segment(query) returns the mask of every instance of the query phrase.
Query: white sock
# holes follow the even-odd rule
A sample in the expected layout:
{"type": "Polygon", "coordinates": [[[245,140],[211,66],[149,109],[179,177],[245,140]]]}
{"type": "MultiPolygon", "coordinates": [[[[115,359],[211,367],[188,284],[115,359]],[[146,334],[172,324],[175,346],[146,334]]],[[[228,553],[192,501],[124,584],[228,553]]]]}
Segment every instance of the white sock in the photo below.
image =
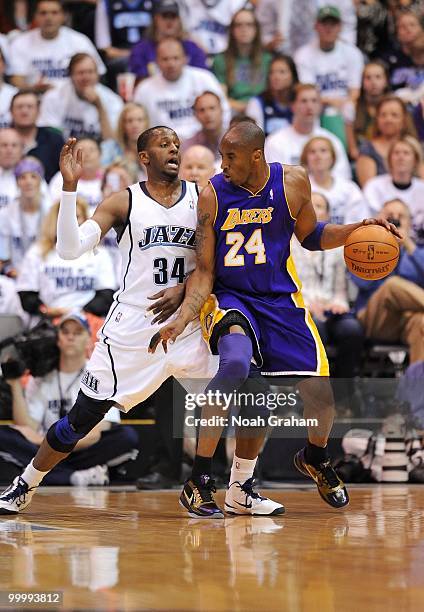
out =
{"type": "Polygon", "coordinates": [[[27,466],[21,476],[26,483],[27,483],[30,488],[38,486],[41,482],[44,477],[48,472],[49,470],[45,472],[40,471],[36,469],[33,465],[33,459],[27,466]]]}
{"type": "Polygon", "coordinates": [[[234,454],[233,462],[231,470],[230,480],[229,484],[231,485],[235,481],[243,483],[247,480],[253,476],[254,470],[257,460],[257,458],[253,459],[249,459],[239,458],[234,454]]]}

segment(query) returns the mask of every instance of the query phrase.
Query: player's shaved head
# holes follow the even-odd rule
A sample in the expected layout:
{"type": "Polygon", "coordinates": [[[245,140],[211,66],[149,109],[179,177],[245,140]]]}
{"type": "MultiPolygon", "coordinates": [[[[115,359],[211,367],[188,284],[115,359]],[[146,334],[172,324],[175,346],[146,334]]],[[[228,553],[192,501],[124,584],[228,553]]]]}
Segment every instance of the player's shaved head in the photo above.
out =
{"type": "Polygon", "coordinates": [[[259,150],[264,151],[265,135],[262,129],[252,120],[244,120],[237,123],[230,128],[223,137],[223,141],[231,142],[231,144],[235,144],[244,148],[249,151],[259,150]]]}
{"type": "Polygon", "coordinates": [[[151,140],[154,136],[159,134],[161,131],[170,132],[174,135],[177,136],[176,132],[173,129],[166,126],[154,126],[149,128],[140,134],[137,141],[137,152],[140,153],[140,152],[148,149],[149,144],[151,140]]]}

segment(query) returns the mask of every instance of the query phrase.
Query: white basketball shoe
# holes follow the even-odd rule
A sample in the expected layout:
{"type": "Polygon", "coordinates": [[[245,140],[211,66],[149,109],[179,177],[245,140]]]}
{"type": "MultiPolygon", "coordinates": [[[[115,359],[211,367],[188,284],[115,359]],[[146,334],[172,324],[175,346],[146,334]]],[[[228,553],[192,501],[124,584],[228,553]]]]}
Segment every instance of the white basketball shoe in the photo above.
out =
{"type": "Polygon", "coordinates": [[[281,504],[262,496],[253,490],[254,484],[253,478],[250,478],[243,483],[236,481],[230,484],[225,497],[225,511],[230,514],[239,515],[266,516],[283,514],[285,510],[284,506],[281,504]]]}
{"type": "Polygon", "coordinates": [[[37,487],[29,487],[25,480],[19,474],[13,481],[11,485],[0,494],[0,515],[15,514],[19,513],[29,505],[37,487]]]}

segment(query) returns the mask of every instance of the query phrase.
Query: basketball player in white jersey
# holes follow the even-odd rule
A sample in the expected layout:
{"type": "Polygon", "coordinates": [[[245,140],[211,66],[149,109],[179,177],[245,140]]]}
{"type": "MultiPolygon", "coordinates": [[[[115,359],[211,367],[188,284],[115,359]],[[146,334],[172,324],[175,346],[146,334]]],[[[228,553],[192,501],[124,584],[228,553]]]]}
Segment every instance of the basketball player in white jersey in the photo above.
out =
{"type": "Polygon", "coordinates": [[[82,377],[79,395],[69,414],[51,426],[34,459],[0,496],[0,514],[15,514],[26,507],[44,476],[73,450],[76,444],[100,421],[111,406],[116,404],[125,412],[151,395],[169,376],[211,378],[217,369],[217,361],[210,355],[201,335],[198,320],[194,320],[165,355],[148,354],[149,341],[158,326],[176,311],[183,298],[185,278],[194,270],[198,194],[196,184],[178,179],[180,160],[178,135],[171,129],[159,126],[147,130],[137,139],[139,158],[147,169],[148,179],[145,183],[137,183],[108,197],[99,205],[91,218],[78,227],[76,212],[77,185],[83,169],[81,152],[75,150],[76,140],[71,138],[63,147],[60,159],[63,187],[58,222],[57,251],[63,259],[72,259],[94,249],[112,227],[116,230],[123,261],[121,283],[99,335],[93,354],[82,377]]]}

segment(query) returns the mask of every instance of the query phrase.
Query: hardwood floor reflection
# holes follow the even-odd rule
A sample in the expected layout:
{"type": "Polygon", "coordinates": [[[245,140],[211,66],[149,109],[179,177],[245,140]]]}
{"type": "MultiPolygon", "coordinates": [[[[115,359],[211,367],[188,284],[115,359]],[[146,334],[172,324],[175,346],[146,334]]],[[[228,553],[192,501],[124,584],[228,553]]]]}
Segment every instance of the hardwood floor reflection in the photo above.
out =
{"type": "MultiPolygon", "coordinates": [[[[325,506],[314,489],[287,489],[269,492],[274,498],[285,502],[287,514],[281,517],[240,517],[211,521],[200,521],[186,517],[177,504],[178,492],[141,492],[129,490],[42,489],[25,513],[17,517],[2,517],[0,521],[0,590],[64,591],[64,610],[160,610],[237,611],[252,610],[303,612],[419,611],[424,604],[424,486],[401,486],[351,488],[351,505],[345,512],[339,512],[325,506]]],[[[218,501],[223,501],[223,492],[218,492],[218,501]]]]}

